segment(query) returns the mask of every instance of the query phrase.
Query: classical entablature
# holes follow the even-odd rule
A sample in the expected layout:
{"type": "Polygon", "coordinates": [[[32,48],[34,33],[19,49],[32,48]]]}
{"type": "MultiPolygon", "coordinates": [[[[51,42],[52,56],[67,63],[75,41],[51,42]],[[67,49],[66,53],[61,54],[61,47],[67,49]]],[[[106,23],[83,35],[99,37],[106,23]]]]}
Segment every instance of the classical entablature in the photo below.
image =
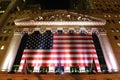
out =
{"type": "Polygon", "coordinates": [[[68,11],[60,10],[52,12],[46,12],[40,13],[36,15],[37,14],[34,14],[28,17],[20,18],[22,19],[17,19],[13,22],[15,22],[15,25],[20,26],[40,26],[44,25],[49,26],[60,26],[58,25],[67,26],[65,25],[70,26],[102,26],[106,24],[106,21],[103,19],[97,18],[90,16],[77,13],[68,11]]]}

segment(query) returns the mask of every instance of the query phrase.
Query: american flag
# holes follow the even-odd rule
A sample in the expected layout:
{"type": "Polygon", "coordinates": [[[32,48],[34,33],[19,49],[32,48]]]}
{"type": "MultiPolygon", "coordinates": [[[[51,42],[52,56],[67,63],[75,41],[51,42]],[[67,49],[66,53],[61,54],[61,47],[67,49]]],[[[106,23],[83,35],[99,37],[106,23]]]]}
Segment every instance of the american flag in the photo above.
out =
{"type": "Polygon", "coordinates": [[[95,64],[98,70],[99,68],[100,70],[100,65],[99,63],[98,56],[97,56],[94,44],[91,34],[68,34],[70,33],[64,34],[59,34],[55,33],[53,34],[50,32],[49,31],[44,33],[45,34],[41,34],[37,31],[36,30],[33,34],[29,35],[29,37],[26,44],[26,48],[23,53],[22,58],[21,60],[19,69],[22,71],[25,60],[27,60],[27,63],[29,66],[33,66],[35,69],[36,65],[39,69],[41,65],[42,66],[46,66],[51,67],[59,66],[59,61],[61,62],[61,66],[67,67],[76,66],[82,67],[91,66],[93,59],[95,60],[95,64]]]}

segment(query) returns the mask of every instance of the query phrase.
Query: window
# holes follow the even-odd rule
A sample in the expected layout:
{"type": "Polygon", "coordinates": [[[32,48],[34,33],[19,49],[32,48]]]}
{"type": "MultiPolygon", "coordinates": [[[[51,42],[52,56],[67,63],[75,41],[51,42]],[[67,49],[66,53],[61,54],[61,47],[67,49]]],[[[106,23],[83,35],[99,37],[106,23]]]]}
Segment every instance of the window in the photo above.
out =
{"type": "Polygon", "coordinates": [[[110,3],[108,6],[111,7],[110,3]]]}
{"type": "Polygon", "coordinates": [[[114,5],[114,7],[117,7],[117,5],[114,5]]]}
{"type": "Polygon", "coordinates": [[[4,36],[0,36],[0,41],[2,41],[3,37],[4,36]]]}
{"type": "Polygon", "coordinates": [[[116,28],[116,32],[120,32],[119,28],[116,28]]]}
{"type": "Polygon", "coordinates": [[[8,78],[7,80],[12,80],[12,78],[8,78]]]}
{"type": "Polygon", "coordinates": [[[2,30],[0,28],[0,33],[2,33],[2,30]]]}
{"type": "Polygon", "coordinates": [[[79,73],[79,67],[77,66],[73,66],[71,67],[70,68],[70,72],[73,73],[79,73]]]}
{"type": "Polygon", "coordinates": [[[117,6],[120,7],[120,5],[117,6]]]}
{"type": "Polygon", "coordinates": [[[104,17],[107,17],[105,14],[104,17]]]}
{"type": "Polygon", "coordinates": [[[92,80],[98,80],[94,78],[91,78],[93,79],[89,79],[92,80]]]}
{"type": "Polygon", "coordinates": [[[113,11],[112,7],[111,9],[110,7],[111,11],[113,11]]]}
{"type": "Polygon", "coordinates": [[[118,22],[120,25],[120,20],[118,22]]]}
{"type": "Polygon", "coordinates": [[[97,10],[100,10],[100,8],[97,8],[97,10]]]}
{"type": "Polygon", "coordinates": [[[116,21],[112,20],[111,19],[112,23],[116,23],[114,22],[116,21]]]}
{"type": "Polygon", "coordinates": [[[8,22],[7,25],[8,27],[10,24],[10,22],[8,22]]]}
{"type": "Polygon", "coordinates": [[[69,30],[69,34],[74,34],[74,30],[69,30]]]}
{"type": "Polygon", "coordinates": [[[117,17],[117,15],[114,16],[117,17]]]}
{"type": "MultiPolygon", "coordinates": [[[[108,17],[111,17],[111,15],[108,15],[108,17]]],[[[109,9],[108,8],[108,10],[109,10],[109,9]]]]}
{"type": "Polygon", "coordinates": [[[110,20],[105,20],[109,23],[111,23],[110,20]]]}
{"type": "Polygon", "coordinates": [[[96,6],[97,7],[98,7],[97,3],[96,6]]]}
{"type": "Polygon", "coordinates": [[[99,6],[102,7],[101,3],[99,6]]]}
{"type": "Polygon", "coordinates": [[[114,36],[114,39],[117,40],[119,39],[118,36],[114,36]]]}
{"type": "Polygon", "coordinates": [[[17,7],[16,7],[19,12],[20,10],[19,6],[18,5],[17,7]]]}
{"type": "Polygon", "coordinates": [[[120,42],[119,42],[117,44],[120,48],[120,42]]]}
{"type": "Polygon", "coordinates": [[[111,32],[115,32],[115,29],[111,28],[111,32]]]}
{"type": "Polygon", "coordinates": [[[8,36],[5,36],[4,39],[4,41],[7,41],[8,40],[8,36]]]}
{"type": "Polygon", "coordinates": [[[26,1],[27,0],[23,0],[24,4],[26,1]]]}
{"type": "Polygon", "coordinates": [[[5,46],[3,45],[1,45],[0,48],[0,50],[4,50],[5,46]]]}
{"type": "Polygon", "coordinates": [[[108,78],[105,80],[113,80],[109,78],[108,78]]]}
{"type": "Polygon", "coordinates": [[[47,73],[49,71],[49,67],[45,66],[47,67],[41,66],[40,69],[40,73],[47,73]]]}
{"type": "Polygon", "coordinates": [[[4,28],[3,33],[7,33],[7,29],[5,29],[4,28]]]}
{"type": "Polygon", "coordinates": [[[10,29],[9,28],[8,33],[11,33],[13,31],[10,29]]]}
{"type": "Polygon", "coordinates": [[[62,34],[64,32],[62,30],[58,30],[57,32],[58,34],[62,34]]]}
{"type": "Polygon", "coordinates": [[[14,23],[13,21],[11,25],[14,25],[14,23]]]}

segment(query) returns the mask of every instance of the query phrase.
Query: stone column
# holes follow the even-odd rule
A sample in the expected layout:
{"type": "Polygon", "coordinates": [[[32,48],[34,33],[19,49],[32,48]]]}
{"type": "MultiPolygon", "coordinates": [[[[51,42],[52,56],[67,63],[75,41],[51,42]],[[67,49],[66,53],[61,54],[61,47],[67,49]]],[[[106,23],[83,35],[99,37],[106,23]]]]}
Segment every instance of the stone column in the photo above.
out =
{"type": "Polygon", "coordinates": [[[9,71],[7,72],[11,71],[14,61],[16,57],[17,53],[21,40],[22,36],[21,33],[14,33],[14,34],[10,43],[8,49],[6,53],[6,55],[2,64],[2,68],[1,66],[2,71],[9,71]]]}
{"type": "Polygon", "coordinates": [[[114,53],[111,46],[108,38],[106,33],[104,32],[99,32],[98,37],[100,41],[100,42],[103,52],[105,59],[109,72],[115,72],[119,70],[118,65],[116,59],[114,55],[114,53]]]}

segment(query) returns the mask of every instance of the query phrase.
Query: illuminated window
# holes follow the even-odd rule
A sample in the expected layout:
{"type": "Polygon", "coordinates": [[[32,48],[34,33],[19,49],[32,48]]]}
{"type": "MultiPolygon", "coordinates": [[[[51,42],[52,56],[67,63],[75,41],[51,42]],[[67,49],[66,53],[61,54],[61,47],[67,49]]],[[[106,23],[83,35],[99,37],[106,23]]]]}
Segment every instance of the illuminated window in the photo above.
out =
{"type": "Polygon", "coordinates": [[[10,29],[9,28],[8,33],[11,33],[13,31],[10,29]]]}
{"type": "Polygon", "coordinates": [[[4,28],[3,33],[7,33],[7,29],[5,29],[4,28]]]}
{"type": "Polygon", "coordinates": [[[114,16],[117,17],[117,15],[114,16]]]}
{"type": "Polygon", "coordinates": [[[104,17],[107,17],[105,14],[104,17]]]}
{"type": "Polygon", "coordinates": [[[115,32],[115,29],[111,28],[111,32],[115,32]]]}
{"type": "Polygon", "coordinates": [[[20,9],[17,5],[17,10],[20,11],[20,9]]]}
{"type": "Polygon", "coordinates": [[[23,0],[24,4],[26,1],[27,0],[23,0]]]}
{"type": "Polygon", "coordinates": [[[116,32],[120,32],[120,31],[117,27],[116,30],[116,32]]]}
{"type": "Polygon", "coordinates": [[[118,23],[120,24],[120,19],[118,23]]]}
{"type": "Polygon", "coordinates": [[[114,4],[114,2],[111,3],[114,4]]]}
{"type": "Polygon", "coordinates": [[[3,14],[5,11],[4,10],[0,10],[0,14],[3,14]]]}
{"type": "Polygon", "coordinates": [[[0,48],[0,50],[4,50],[5,46],[3,44],[0,48]]]}
{"type": "Polygon", "coordinates": [[[111,15],[108,15],[108,17],[111,17],[111,15]]]}
{"type": "Polygon", "coordinates": [[[120,48],[120,42],[119,42],[117,44],[120,48]]]}

